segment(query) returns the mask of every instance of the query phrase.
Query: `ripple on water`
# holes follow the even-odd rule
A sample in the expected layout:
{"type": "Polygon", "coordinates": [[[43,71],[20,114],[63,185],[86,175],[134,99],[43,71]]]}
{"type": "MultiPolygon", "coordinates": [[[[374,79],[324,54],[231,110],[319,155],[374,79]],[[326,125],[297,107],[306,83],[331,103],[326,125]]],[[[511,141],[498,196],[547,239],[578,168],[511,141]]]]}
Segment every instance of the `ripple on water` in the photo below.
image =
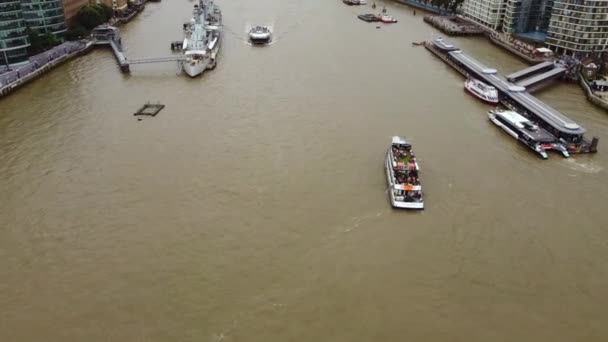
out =
{"type": "Polygon", "coordinates": [[[602,171],[603,167],[598,163],[594,161],[582,161],[578,159],[571,158],[563,160],[565,165],[572,170],[589,174],[596,174],[602,171]]]}

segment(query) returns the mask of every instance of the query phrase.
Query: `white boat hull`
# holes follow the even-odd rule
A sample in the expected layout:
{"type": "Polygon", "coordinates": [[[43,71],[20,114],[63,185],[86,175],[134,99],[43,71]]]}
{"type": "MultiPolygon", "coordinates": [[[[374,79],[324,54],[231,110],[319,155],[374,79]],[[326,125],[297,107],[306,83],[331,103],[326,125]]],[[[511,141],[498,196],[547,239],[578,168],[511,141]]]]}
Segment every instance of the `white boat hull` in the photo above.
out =
{"type": "Polygon", "coordinates": [[[468,93],[485,102],[494,105],[499,103],[498,94],[495,90],[489,93],[485,93],[481,90],[476,88],[472,82],[468,80],[464,82],[464,88],[468,93]]]}
{"type": "Polygon", "coordinates": [[[203,61],[199,61],[194,63],[184,62],[182,66],[183,71],[189,76],[191,77],[195,77],[200,75],[206,70],[209,63],[207,59],[203,61]]]}

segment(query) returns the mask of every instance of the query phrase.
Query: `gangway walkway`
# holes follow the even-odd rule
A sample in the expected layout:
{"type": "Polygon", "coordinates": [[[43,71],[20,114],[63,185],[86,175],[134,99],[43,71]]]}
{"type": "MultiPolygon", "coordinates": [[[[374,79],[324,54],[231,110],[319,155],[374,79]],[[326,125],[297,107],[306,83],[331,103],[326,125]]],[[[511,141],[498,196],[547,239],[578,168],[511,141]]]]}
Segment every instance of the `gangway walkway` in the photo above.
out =
{"type": "Polygon", "coordinates": [[[120,66],[123,71],[128,71],[129,67],[129,64],[122,50],[122,46],[114,40],[110,40],[109,43],[118,62],[120,66]]]}
{"type": "Polygon", "coordinates": [[[142,64],[153,63],[174,62],[182,62],[186,59],[182,56],[171,56],[169,57],[145,58],[139,59],[127,59],[128,64],[142,64]]]}
{"type": "Polygon", "coordinates": [[[158,57],[135,59],[128,59],[123,52],[119,30],[113,26],[107,25],[100,25],[92,31],[93,44],[98,45],[108,45],[111,47],[115,57],[120,67],[123,72],[130,72],[130,64],[141,64],[156,63],[173,62],[182,63],[186,60],[182,55],[178,56],[158,57]]]}
{"type": "Polygon", "coordinates": [[[546,61],[527,68],[521,70],[506,76],[507,80],[511,82],[516,82],[522,79],[527,78],[539,73],[552,69],[554,66],[553,62],[546,61]]]}
{"type": "Polygon", "coordinates": [[[557,78],[561,76],[566,72],[565,68],[558,66],[548,71],[530,78],[523,79],[522,81],[517,82],[517,84],[526,88],[530,91],[530,89],[547,81],[557,78]]]}

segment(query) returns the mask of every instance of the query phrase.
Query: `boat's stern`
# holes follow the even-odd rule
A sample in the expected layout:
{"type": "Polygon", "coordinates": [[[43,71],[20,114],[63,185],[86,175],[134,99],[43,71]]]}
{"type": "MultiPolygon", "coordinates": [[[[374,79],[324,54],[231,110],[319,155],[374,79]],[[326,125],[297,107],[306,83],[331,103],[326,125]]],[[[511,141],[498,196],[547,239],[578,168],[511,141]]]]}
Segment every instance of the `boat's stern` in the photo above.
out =
{"type": "Polygon", "coordinates": [[[401,209],[406,209],[423,210],[424,208],[424,202],[420,201],[421,202],[403,202],[395,201],[392,203],[393,207],[401,209]]]}

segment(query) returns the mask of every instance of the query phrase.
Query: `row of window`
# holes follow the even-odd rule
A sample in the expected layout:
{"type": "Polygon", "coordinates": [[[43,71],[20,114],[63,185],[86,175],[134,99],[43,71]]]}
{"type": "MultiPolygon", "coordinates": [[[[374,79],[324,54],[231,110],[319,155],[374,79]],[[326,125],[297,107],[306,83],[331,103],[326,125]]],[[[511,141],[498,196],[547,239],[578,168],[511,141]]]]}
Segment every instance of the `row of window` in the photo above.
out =
{"type": "Polygon", "coordinates": [[[600,32],[588,32],[572,31],[568,30],[558,29],[551,27],[549,30],[550,33],[564,35],[575,38],[604,38],[608,37],[608,30],[604,30],[600,32]]]}
{"type": "Polygon", "coordinates": [[[26,19],[47,18],[50,17],[63,16],[63,12],[61,8],[57,9],[55,9],[38,12],[33,12],[23,11],[23,17],[26,19]]]}
{"type": "MultiPolygon", "coordinates": [[[[23,62],[21,61],[27,60],[28,55],[27,48],[25,47],[21,49],[17,49],[6,51],[6,56],[8,57],[8,63],[14,63],[23,62]]],[[[5,53],[1,53],[0,56],[0,65],[4,65],[7,64],[7,61],[4,60],[5,56],[5,53]]],[[[0,50],[2,49],[0,44],[0,50]]]]}
{"type": "Polygon", "coordinates": [[[58,8],[62,8],[62,7],[61,3],[48,3],[44,4],[21,4],[23,5],[21,7],[25,10],[42,10],[58,8]]]}
{"type": "Polygon", "coordinates": [[[556,21],[552,21],[550,25],[554,27],[574,30],[587,31],[598,31],[602,30],[607,27],[608,27],[608,21],[604,22],[602,23],[604,24],[590,25],[586,25],[579,23],[573,23],[556,21]]]}
{"type": "Polygon", "coordinates": [[[0,39],[5,40],[7,40],[17,38],[23,38],[27,36],[27,33],[24,31],[4,31],[0,32],[0,39]]]}
{"type": "Polygon", "coordinates": [[[53,18],[51,19],[33,20],[27,22],[28,26],[33,27],[45,26],[59,24],[65,25],[65,21],[61,18],[53,18]]]}
{"type": "Polygon", "coordinates": [[[10,48],[22,46],[28,44],[27,38],[25,37],[20,37],[22,38],[12,39],[6,39],[0,40],[1,45],[2,43],[3,48],[10,48]]]}
{"type": "Polygon", "coordinates": [[[575,5],[569,5],[569,6],[557,4],[553,6],[555,10],[559,10],[566,11],[570,13],[608,13],[608,7],[604,6],[591,8],[587,7],[587,8],[575,5]]]}
{"type": "Polygon", "coordinates": [[[562,36],[549,36],[547,39],[547,43],[549,44],[553,43],[557,45],[560,41],[559,45],[566,46],[574,46],[585,47],[589,48],[598,47],[603,48],[606,43],[606,39],[576,39],[572,40],[562,36]]]}
{"type": "Polygon", "coordinates": [[[6,21],[13,20],[22,19],[22,17],[21,12],[0,12],[0,21],[6,21]]]}
{"type": "Polygon", "coordinates": [[[6,30],[10,30],[20,28],[25,28],[26,26],[22,20],[18,20],[20,21],[1,22],[0,23],[0,31],[6,30]]]}
{"type": "Polygon", "coordinates": [[[608,19],[608,14],[605,13],[601,14],[593,14],[582,12],[576,12],[558,11],[554,11],[554,16],[558,17],[573,18],[590,21],[599,20],[604,20],[608,19]]]}
{"type": "Polygon", "coordinates": [[[61,0],[21,0],[22,3],[27,4],[36,4],[53,3],[61,3],[61,0]]]}
{"type": "Polygon", "coordinates": [[[553,41],[548,39],[546,42],[549,46],[550,45],[558,47],[561,47],[568,50],[581,51],[585,51],[589,52],[594,51],[599,51],[603,49],[603,45],[583,45],[565,42],[557,41],[553,41]]]}
{"type": "Polygon", "coordinates": [[[0,12],[4,12],[17,11],[21,10],[21,4],[18,2],[14,3],[14,2],[10,3],[0,3],[0,12]]]}

